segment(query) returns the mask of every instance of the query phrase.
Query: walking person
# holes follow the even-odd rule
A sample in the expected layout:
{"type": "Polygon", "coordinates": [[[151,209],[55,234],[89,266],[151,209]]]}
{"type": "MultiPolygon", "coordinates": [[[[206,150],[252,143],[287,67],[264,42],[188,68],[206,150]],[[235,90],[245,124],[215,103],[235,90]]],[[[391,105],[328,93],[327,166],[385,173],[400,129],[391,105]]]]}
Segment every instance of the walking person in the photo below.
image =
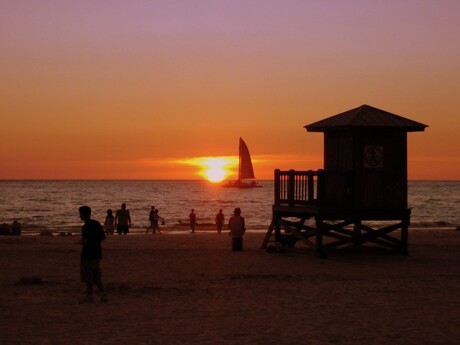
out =
{"type": "Polygon", "coordinates": [[[124,202],[121,206],[121,208],[116,211],[115,221],[115,225],[117,229],[117,233],[120,235],[121,234],[127,234],[129,231],[130,226],[131,228],[131,220],[130,213],[128,209],[126,209],[126,205],[124,202]]]}
{"type": "Polygon", "coordinates": [[[191,209],[191,213],[189,214],[190,224],[190,228],[192,233],[196,232],[195,231],[196,221],[196,214],[194,210],[195,209],[191,209]]]}
{"type": "Polygon", "coordinates": [[[228,226],[230,230],[229,236],[231,236],[232,240],[232,251],[243,251],[243,236],[246,230],[245,225],[245,219],[241,215],[241,208],[235,208],[233,216],[229,220],[228,226]]]}
{"type": "Polygon", "coordinates": [[[222,213],[222,209],[220,209],[216,216],[215,221],[217,229],[218,234],[220,234],[224,223],[224,214],[222,213]]]}
{"type": "Polygon", "coordinates": [[[86,296],[79,303],[93,303],[93,285],[96,285],[100,294],[101,302],[107,302],[107,295],[102,280],[102,274],[100,266],[100,261],[102,258],[102,248],[101,243],[105,238],[105,234],[102,226],[98,221],[91,219],[91,208],[88,206],[80,206],[79,211],[80,217],[83,222],[81,242],[82,245],[80,267],[80,275],[81,281],[87,284],[86,296]]]}
{"type": "Polygon", "coordinates": [[[113,213],[111,209],[107,209],[107,214],[104,221],[104,229],[106,234],[108,234],[113,235],[114,231],[114,218],[113,213]]]}

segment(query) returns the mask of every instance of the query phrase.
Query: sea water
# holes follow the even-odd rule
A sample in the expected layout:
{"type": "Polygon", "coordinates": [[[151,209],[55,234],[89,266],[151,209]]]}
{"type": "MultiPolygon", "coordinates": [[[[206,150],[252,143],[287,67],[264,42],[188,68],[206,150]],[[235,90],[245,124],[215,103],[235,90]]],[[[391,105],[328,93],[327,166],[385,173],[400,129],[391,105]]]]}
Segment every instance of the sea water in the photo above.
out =
{"type": "MultiPolygon", "coordinates": [[[[148,217],[151,206],[158,208],[160,216],[165,219],[164,229],[174,231],[186,231],[190,209],[196,209],[198,229],[212,229],[216,213],[222,209],[228,221],[235,207],[240,207],[249,229],[256,230],[267,230],[271,220],[271,209],[274,199],[274,190],[273,181],[259,181],[263,188],[244,189],[232,188],[224,188],[206,181],[146,181],[56,180],[1,180],[0,185],[0,223],[10,223],[16,218],[24,228],[33,229],[47,228],[56,231],[68,231],[81,227],[81,221],[78,214],[78,206],[89,205],[93,210],[93,218],[103,222],[107,209],[117,210],[125,202],[130,211],[132,220],[132,232],[143,232],[149,225],[148,217]]],[[[408,191],[409,208],[412,208],[411,223],[413,227],[455,227],[460,225],[460,181],[410,181],[408,191]]]]}

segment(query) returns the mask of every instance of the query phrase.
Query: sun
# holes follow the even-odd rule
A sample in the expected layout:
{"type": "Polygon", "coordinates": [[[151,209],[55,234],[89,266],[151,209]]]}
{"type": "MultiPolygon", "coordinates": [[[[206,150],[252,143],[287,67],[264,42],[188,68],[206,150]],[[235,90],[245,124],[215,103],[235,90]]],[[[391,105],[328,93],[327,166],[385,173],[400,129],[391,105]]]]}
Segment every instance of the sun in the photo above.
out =
{"type": "Polygon", "coordinates": [[[217,183],[221,182],[229,176],[235,173],[235,169],[238,164],[238,158],[231,156],[222,156],[218,157],[199,157],[177,160],[176,162],[189,165],[199,167],[198,175],[213,183],[217,183]]]}
{"type": "Polygon", "coordinates": [[[211,182],[216,183],[223,181],[231,172],[229,172],[228,167],[231,163],[228,158],[211,157],[203,159],[202,164],[203,169],[201,173],[207,180],[211,182]]]}
{"type": "Polygon", "coordinates": [[[206,178],[211,182],[217,183],[222,181],[225,177],[226,176],[226,172],[223,168],[219,167],[211,167],[203,172],[206,178]]]}

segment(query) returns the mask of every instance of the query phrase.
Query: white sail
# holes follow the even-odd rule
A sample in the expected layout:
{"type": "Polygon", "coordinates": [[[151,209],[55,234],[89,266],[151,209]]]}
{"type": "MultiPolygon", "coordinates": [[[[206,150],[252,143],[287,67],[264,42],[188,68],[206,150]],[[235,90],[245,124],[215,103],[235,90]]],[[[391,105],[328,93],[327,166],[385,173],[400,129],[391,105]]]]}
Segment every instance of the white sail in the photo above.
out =
{"type": "Polygon", "coordinates": [[[247,179],[255,179],[253,167],[249,151],[247,146],[244,141],[240,138],[239,141],[239,178],[237,178],[241,181],[247,179]]]}

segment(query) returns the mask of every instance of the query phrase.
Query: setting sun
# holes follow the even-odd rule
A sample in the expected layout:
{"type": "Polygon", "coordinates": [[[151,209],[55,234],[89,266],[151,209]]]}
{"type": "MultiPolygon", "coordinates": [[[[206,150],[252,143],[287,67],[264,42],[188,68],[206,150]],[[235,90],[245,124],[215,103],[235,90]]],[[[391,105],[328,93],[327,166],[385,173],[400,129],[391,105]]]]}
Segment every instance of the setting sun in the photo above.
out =
{"type": "Polygon", "coordinates": [[[181,163],[196,166],[201,170],[196,173],[209,181],[213,183],[218,183],[222,181],[234,173],[234,169],[235,170],[238,163],[238,158],[229,156],[227,157],[199,157],[178,161],[181,163]]]}
{"type": "Polygon", "coordinates": [[[228,174],[228,173],[225,168],[225,167],[228,163],[225,161],[221,159],[210,159],[206,162],[208,166],[209,167],[205,170],[203,172],[207,179],[212,182],[219,182],[223,180],[228,174]]]}

